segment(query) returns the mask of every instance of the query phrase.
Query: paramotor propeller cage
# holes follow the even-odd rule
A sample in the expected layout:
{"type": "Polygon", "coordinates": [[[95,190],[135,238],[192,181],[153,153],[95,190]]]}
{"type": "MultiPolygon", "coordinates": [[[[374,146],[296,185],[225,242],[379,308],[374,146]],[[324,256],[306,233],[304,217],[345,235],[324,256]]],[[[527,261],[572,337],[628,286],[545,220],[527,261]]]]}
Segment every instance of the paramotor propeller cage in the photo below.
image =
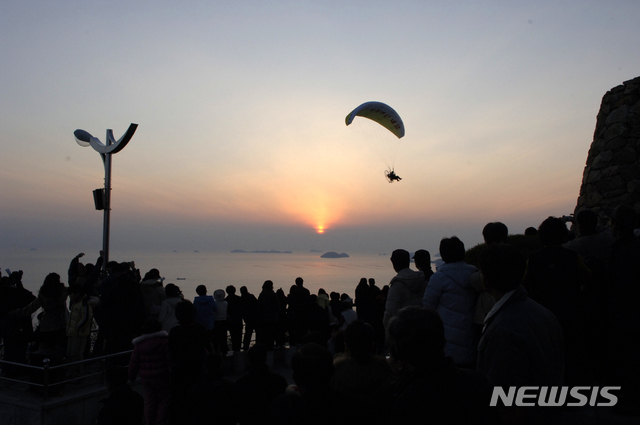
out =
{"type": "Polygon", "coordinates": [[[389,183],[393,183],[395,181],[399,181],[403,179],[397,175],[393,169],[388,169],[384,171],[384,174],[389,183]]]}

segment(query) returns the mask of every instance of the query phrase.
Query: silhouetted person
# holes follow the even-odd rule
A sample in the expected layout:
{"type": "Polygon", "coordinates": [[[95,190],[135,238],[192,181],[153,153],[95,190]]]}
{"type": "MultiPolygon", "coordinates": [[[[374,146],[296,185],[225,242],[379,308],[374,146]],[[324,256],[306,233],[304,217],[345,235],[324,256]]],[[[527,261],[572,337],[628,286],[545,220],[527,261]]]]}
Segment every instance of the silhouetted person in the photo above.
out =
{"type": "Polygon", "coordinates": [[[241,312],[244,324],[243,351],[249,351],[252,336],[256,328],[256,323],[258,312],[258,302],[256,297],[247,290],[246,286],[242,286],[240,289],[241,294],[240,301],[241,312]]]}
{"type": "MultiPolygon", "coordinates": [[[[484,325],[484,320],[489,311],[493,308],[495,301],[491,295],[484,289],[482,282],[482,276],[479,271],[470,276],[470,281],[472,286],[478,293],[476,305],[476,311],[474,317],[474,326],[476,329],[476,338],[479,338],[482,329],[484,325]]],[[[483,229],[482,234],[486,246],[502,243],[507,243],[508,239],[508,229],[506,225],[500,222],[489,222],[483,229]]],[[[473,345],[478,345],[476,340],[473,345]]]]}
{"type": "Polygon", "coordinates": [[[268,280],[263,283],[262,290],[258,298],[258,317],[256,333],[256,341],[263,343],[270,351],[274,348],[276,333],[279,322],[279,315],[280,303],[273,289],[273,282],[268,280]]]}
{"type": "Polygon", "coordinates": [[[143,397],[138,393],[132,390],[127,383],[128,373],[125,367],[115,366],[108,369],[105,373],[105,377],[109,394],[108,398],[101,400],[103,406],[98,414],[97,425],[139,425],[144,423],[144,404],[143,397]]]}
{"type": "Polygon", "coordinates": [[[181,414],[184,418],[184,423],[202,425],[237,425],[240,411],[244,408],[244,404],[239,404],[233,390],[233,385],[223,377],[221,365],[222,359],[219,353],[209,353],[204,364],[204,373],[199,381],[191,387],[187,393],[185,407],[181,414]]]}
{"type": "Polygon", "coordinates": [[[397,175],[394,170],[392,170],[387,173],[387,178],[390,183],[394,181],[399,181],[403,179],[397,175]]]}
{"type": "Polygon", "coordinates": [[[353,300],[345,293],[341,294],[342,309],[341,316],[339,320],[340,328],[342,331],[346,330],[347,326],[353,322],[357,320],[357,313],[353,309],[353,300]]]}
{"type": "MultiPolygon", "coordinates": [[[[119,263],[115,266],[114,273],[116,277],[112,282],[111,289],[103,293],[101,300],[101,305],[105,315],[106,333],[106,343],[108,353],[117,353],[133,349],[131,341],[139,335],[144,319],[144,305],[139,284],[132,273],[130,263],[119,263]]],[[[117,359],[128,365],[129,358],[122,357],[117,359]]]]}
{"type": "Polygon", "coordinates": [[[166,294],[163,285],[163,280],[160,276],[160,273],[158,269],[153,268],[146,273],[140,284],[142,294],[144,303],[145,315],[146,318],[152,317],[157,318],[159,317],[161,305],[166,298],[166,294]]]}
{"type": "Polygon", "coordinates": [[[159,320],[164,330],[168,332],[174,327],[178,325],[178,320],[175,315],[175,311],[176,305],[184,299],[183,295],[179,287],[172,283],[168,283],[165,288],[165,292],[166,298],[162,301],[159,314],[159,320]]]}
{"type": "Polygon", "coordinates": [[[325,309],[318,304],[317,295],[313,294],[309,297],[307,304],[308,330],[307,339],[303,339],[304,342],[312,341],[325,346],[331,335],[331,332],[329,318],[325,309]]]}
{"type": "Polygon", "coordinates": [[[293,355],[291,365],[294,381],[296,386],[285,394],[276,398],[270,406],[267,423],[280,425],[317,424],[338,425],[345,424],[355,424],[353,415],[351,411],[352,404],[343,396],[332,388],[330,384],[334,371],[332,357],[328,349],[314,343],[306,343],[293,355]]]}
{"type": "Polygon", "coordinates": [[[606,281],[608,273],[608,263],[611,253],[611,249],[616,239],[609,230],[599,231],[598,226],[598,216],[594,211],[587,209],[579,211],[576,216],[575,221],[578,234],[578,238],[564,244],[563,247],[569,249],[578,253],[586,266],[590,269],[594,277],[594,283],[599,286],[597,291],[599,296],[607,296],[607,292],[604,283],[606,281]]]}
{"type": "Polygon", "coordinates": [[[86,294],[91,295],[98,295],[98,294],[94,287],[99,283],[104,253],[100,250],[100,257],[96,260],[95,267],[92,263],[83,264],[78,260],[86,254],[81,253],[72,259],[68,271],[68,283],[70,287],[76,285],[78,285],[82,287],[86,294]]]}
{"type": "Polygon", "coordinates": [[[200,285],[195,289],[198,296],[194,298],[194,305],[196,312],[195,321],[204,327],[211,343],[213,345],[215,337],[214,335],[215,317],[217,309],[217,305],[213,297],[214,296],[207,295],[207,289],[205,285],[200,285]]]}
{"type": "Polygon", "coordinates": [[[640,407],[640,350],[637,345],[640,338],[640,313],[638,306],[640,299],[640,242],[634,233],[637,222],[637,216],[635,210],[631,207],[623,205],[616,208],[611,218],[611,228],[616,240],[612,247],[611,256],[609,267],[611,291],[608,307],[611,341],[610,351],[611,355],[610,359],[612,367],[612,383],[622,386],[622,394],[616,409],[621,412],[638,414],[640,407]]]}
{"type": "Polygon", "coordinates": [[[483,376],[473,371],[454,367],[451,358],[445,356],[445,343],[443,322],[435,311],[419,306],[409,306],[400,310],[395,318],[389,323],[388,332],[392,360],[400,366],[397,376],[392,384],[377,396],[378,414],[374,423],[385,424],[427,423],[432,424],[492,424],[497,422],[495,413],[489,405],[491,390],[483,376]]]}
{"type": "Polygon", "coordinates": [[[239,411],[239,424],[246,425],[263,424],[265,415],[268,410],[270,403],[278,396],[284,393],[288,384],[286,379],[281,375],[270,371],[267,362],[267,356],[268,350],[266,346],[260,343],[256,343],[249,350],[247,354],[249,362],[248,369],[248,374],[238,379],[234,385],[234,390],[238,401],[241,407],[239,411]]]}
{"type": "Polygon", "coordinates": [[[275,329],[275,346],[280,347],[284,346],[287,340],[290,340],[291,328],[289,320],[290,318],[288,312],[288,298],[283,289],[281,287],[275,292],[279,303],[279,310],[278,322],[275,329]]]}
{"type": "Polygon", "coordinates": [[[58,357],[64,357],[66,350],[66,331],[68,312],[66,302],[68,294],[68,288],[60,280],[60,276],[56,273],[48,274],[39,290],[38,295],[32,302],[21,310],[21,315],[29,317],[41,307],[43,310],[35,336],[39,351],[56,352],[58,357]]]}
{"type": "Polygon", "coordinates": [[[389,291],[387,296],[383,321],[386,328],[390,319],[396,315],[399,309],[408,305],[420,305],[427,285],[424,274],[410,269],[410,255],[406,250],[398,249],[393,251],[391,258],[392,265],[397,274],[389,283],[389,291]]]}
{"type": "Polygon", "coordinates": [[[352,408],[356,414],[359,423],[370,423],[378,412],[373,397],[377,391],[390,383],[392,375],[391,368],[384,357],[375,355],[376,345],[374,328],[369,324],[361,320],[357,320],[349,325],[344,332],[345,338],[346,352],[336,356],[334,360],[334,375],[331,386],[337,391],[352,400],[354,404],[352,408]]]}
{"type": "Polygon", "coordinates": [[[508,236],[508,229],[506,225],[500,222],[491,222],[486,224],[482,231],[483,239],[487,245],[491,245],[497,243],[506,243],[508,236]]]}
{"type": "MultiPolygon", "coordinates": [[[[515,387],[528,386],[559,386],[563,384],[563,372],[564,362],[562,330],[558,321],[552,312],[528,297],[527,292],[521,285],[526,265],[525,259],[516,248],[505,244],[496,244],[487,248],[480,256],[480,267],[484,278],[483,282],[486,288],[496,300],[496,304],[485,319],[485,328],[478,346],[478,371],[485,374],[491,386],[515,387]]],[[[547,423],[548,415],[556,412],[550,410],[514,407],[501,409],[501,415],[504,423],[547,423]]]]}
{"type": "Polygon", "coordinates": [[[564,333],[566,366],[565,377],[568,384],[572,385],[590,383],[590,354],[587,349],[586,341],[589,336],[589,314],[584,295],[588,293],[591,284],[590,273],[577,253],[562,247],[568,232],[565,222],[561,218],[550,217],[542,222],[538,230],[538,236],[543,245],[542,249],[530,252],[523,284],[530,297],[553,312],[562,327],[564,333]]]}
{"type": "Polygon", "coordinates": [[[290,339],[292,344],[300,343],[309,330],[309,321],[308,312],[306,308],[310,294],[309,290],[303,286],[303,279],[299,276],[295,281],[295,286],[292,287],[288,297],[288,321],[290,329],[290,339]]]}
{"type": "Polygon", "coordinates": [[[355,302],[358,319],[368,323],[372,324],[374,320],[374,298],[366,278],[362,277],[355,289],[355,302]]]}
{"type": "Polygon", "coordinates": [[[429,251],[422,249],[418,249],[415,253],[413,257],[414,263],[418,270],[424,273],[427,284],[431,277],[434,273],[431,267],[431,259],[429,251]]]}
{"type": "MultiPolygon", "coordinates": [[[[99,302],[99,297],[88,295],[85,291],[86,286],[82,282],[77,280],[75,284],[71,285],[68,289],[69,307],[69,314],[66,329],[67,340],[66,355],[66,361],[69,363],[77,362],[83,360],[85,351],[86,351],[93,324],[93,309],[99,302]]],[[[83,365],[77,365],[69,368],[69,374],[73,377],[80,374],[83,365]]]]}
{"type": "Polygon", "coordinates": [[[219,352],[224,358],[228,351],[227,333],[228,329],[228,304],[225,300],[225,290],[219,289],[214,291],[214,298],[216,302],[217,309],[216,310],[215,323],[213,331],[214,339],[213,346],[215,351],[219,352]]]}
{"type": "Polygon", "coordinates": [[[205,329],[201,324],[195,322],[195,308],[191,302],[186,300],[176,304],[176,316],[180,324],[170,330],[169,337],[169,345],[171,360],[171,404],[170,413],[171,423],[179,424],[184,423],[180,412],[184,409],[185,397],[188,390],[199,380],[203,373],[204,362],[207,352],[211,352],[212,348],[205,329]]]}
{"type": "MultiPolygon", "coordinates": [[[[5,276],[0,279],[0,336],[4,345],[4,353],[3,360],[18,363],[25,363],[27,347],[33,336],[33,331],[31,317],[27,315],[9,314],[16,310],[21,310],[32,302],[36,297],[29,291],[24,288],[22,284],[23,271],[17,272],[12,272],[9,277],[5,276]]],[[[7,373],[9,377],[13,377],[20,373],[20,369],[10,365],[2,365],[3,372],[7,373]]]]}
{"type": "Polygon", "coordinates": [[[374,328],[376,336],[376,353],[380,355],[383,351],[385,342],[385,330],[383,322],[386,301],[386,297],[382,295],[382,289],[377,286],[374,278],[369,278],[369,284],[373,299],[373,321],[372,325],[374,328]]]}
{"type": "Polygon", "coordinates": [[[330,296],[330,300],[329,304],[331,309],[332,314],[336,320],[336,322],[339,318],[341,313],[344,308],[344,306],[341,301],[340,299],[340,295],[338,292],[332,291],[329,296],[330,296]]]}
{"type": "Polygon", "coordinates": [[[167,424],[170,402],[170,369],[171,365],[168,338],[168,333],[164,331],[158,319],[150,317],[145,322],[142,328],[142,335],[133,340],[134,350],[131,356],[128,370],[130,382],[134,382],[137,376],[141,377],[144,391],[146,425],[163,425],[167,424]]]}
{"type": "Polygon", "coordinates": [[[236,288],[232,285],[228,285],[226,289],[227,296],[224,300],[228,303],[227,312],[227,323],[233,351],[240,351],[242,343],[242,310],[240,302],[240,297],[236,293],[236,288]]]}
{"type": "Polygon", "coordinates": [[[477,271],[475,267],[464,262],[465,250],[463,242],[455,236],[450,238],[443,238],[440,244],[440,255],[445,264],[441,265],[431,278],[425,292],[422,301],[423,306],[436,310],[444,322],[446,343],[444,351],[446,355],[451,357],[456,365],[470,367],[475,366],[477,334],[473,324],[475,313],[478,292],[472,287],[470,277],[477,271]]]}

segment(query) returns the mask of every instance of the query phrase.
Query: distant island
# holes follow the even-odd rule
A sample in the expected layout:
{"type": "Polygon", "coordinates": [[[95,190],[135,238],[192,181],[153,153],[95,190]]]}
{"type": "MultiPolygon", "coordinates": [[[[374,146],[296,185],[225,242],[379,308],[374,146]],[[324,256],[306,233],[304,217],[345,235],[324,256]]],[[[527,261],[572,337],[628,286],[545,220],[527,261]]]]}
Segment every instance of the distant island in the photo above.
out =
{"type": "Polygon", "coordinates": [[[321,254],[321,258],[345,258],[349,257],[349,255],[345,253],[339,253],[331,251],[329,252],[327,252],[322,255],[321,254]]]}
{"type": "Polygon", "coordinates": [[[247,251],[240,249],[235,249],[230,252],[232,253],[256,253],[277,254],[292,254],[292,251],[287,251],[267,250],[263,250],[247,251]]]}

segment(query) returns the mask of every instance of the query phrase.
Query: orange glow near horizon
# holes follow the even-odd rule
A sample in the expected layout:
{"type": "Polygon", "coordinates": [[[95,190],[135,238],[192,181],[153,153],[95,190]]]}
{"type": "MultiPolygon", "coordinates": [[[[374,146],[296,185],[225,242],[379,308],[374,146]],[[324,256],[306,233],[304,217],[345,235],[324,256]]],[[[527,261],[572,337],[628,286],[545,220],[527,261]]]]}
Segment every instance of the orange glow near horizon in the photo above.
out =
{"type": "Polygon", "coordinates": [[[316,230],[318,234],[322,234],[326,231],[325,230],[324,226],[320,225],[318,225],[316,230]]]}

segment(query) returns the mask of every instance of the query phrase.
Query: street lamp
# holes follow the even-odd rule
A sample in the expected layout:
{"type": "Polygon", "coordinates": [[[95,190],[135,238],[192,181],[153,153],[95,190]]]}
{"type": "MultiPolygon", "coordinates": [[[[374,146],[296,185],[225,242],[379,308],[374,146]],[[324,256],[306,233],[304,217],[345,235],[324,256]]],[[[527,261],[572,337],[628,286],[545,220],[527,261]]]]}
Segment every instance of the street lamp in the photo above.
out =
{"type": "Polygon", "coordinates": [[[106,269],[106,265],[109,260],[109,242],[110,220],[110,203],[112,155],[119,152],[125,147],[132,137],[136,130],[138,125],[132,123],[126,132],[119,140],[115,141],[111,128],[106,130],[106,145],[99,140],[84,130],[78,129],[74,132],[75,139],[78,144],[83,147],[90,146],[101,155],[105,169],[105,180],[104,189],[99,189],[94,192],[94,198],[96,205],[96,209],[104,209],[103,232],[103,249],[104,254],[103,261],[103,270],[106,269]]]}

